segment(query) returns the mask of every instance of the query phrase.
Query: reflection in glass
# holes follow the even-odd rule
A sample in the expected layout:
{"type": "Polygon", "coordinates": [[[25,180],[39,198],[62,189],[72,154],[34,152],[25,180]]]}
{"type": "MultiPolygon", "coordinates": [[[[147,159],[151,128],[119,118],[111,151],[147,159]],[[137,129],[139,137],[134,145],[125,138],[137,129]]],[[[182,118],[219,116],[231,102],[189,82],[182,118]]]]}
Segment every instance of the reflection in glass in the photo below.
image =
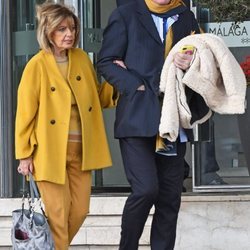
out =
{"type": "MultiPolygon", "coordinates": [[[[35,33],[36,25],[35,8],[36,4],[40,4],[46,1],[42,0],[22,0],[20,1],[13,1],[11,9],[13,17],[12,20],[12,29],[13,45],[12,49],[13,61],[12,65],[13,65],[12,73],[13,95],[12,100],[13,104],[13,108],[14,114],[16,109],[16,102],[17,90],[20,79],[24,68],[29,59],[35,54],[38,49],[36,38],[35,33]],[[34,31],[34,34],[31,34],[31,31],[34,31]],[[20,38],[26,39],[22,41],[20,38]],[[34,47],[37,48],[35,52],[34,47]],[[32,35],[30,39],[30,34],[32,35]]],[[[18,162],[16,161],[13,165],[13,183],[14,187],[13,194],[15,196],[20,196],[21,189],[22,183],[22,177],[18,174],[16,170],[18,162]]],[[[12,122],[14,125],[14,116],[12,122]]]]}
{"type": "MultiPolygon", "coordinates": [[[[195,176],[194,189],[200,190],[204,189],[212,191],[221,188],[227,190],[238,189],[236,190],[250,189],[250,179],[249,175],[250,171],[250,125],[250,107],[248,103],[250,102],[250,90],[248,86],[246,100],[247,98],[245,114],[239,115],[224,115],[214,114],[209,123],[211,135],[209,140],[197,142],[194,146],[194,156],[195,176]]],[[[241,63],[245,62],[249,55],[249,45],[240,43],[244,40],[231,34],[224,37],[222,33],[221,37],[230,44],[230,50],[240,64],[241,63]]],[[[208,32],[207,26],[221,28],[225,27],[225,29],[230,28],[230,20],[226,20],[228,23],[220,23],[222,24],[213,23],[213,16],[209,9],[205,8],[198,8],[198,18],[203,31],[208,32]]],[[[241,34],[245,37],[245,33],[250,32],[250,22],[245,22],[238,28],[242,30],[248,30],[241,34]]]]}

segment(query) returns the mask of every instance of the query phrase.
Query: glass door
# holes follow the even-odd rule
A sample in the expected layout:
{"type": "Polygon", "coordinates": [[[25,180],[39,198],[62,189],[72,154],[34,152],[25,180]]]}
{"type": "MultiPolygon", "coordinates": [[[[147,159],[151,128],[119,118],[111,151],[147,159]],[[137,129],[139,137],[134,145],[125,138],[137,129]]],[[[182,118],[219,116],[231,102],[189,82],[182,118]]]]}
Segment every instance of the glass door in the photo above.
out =
{"type": "MultiPolygon", "coordinates": [[[[87,52],[92,59],[94,67],[97,59],[97,54],[101,47],[102,37],[102,33],[108,22],[108,19],[111,13],[116,7],[116,0],[87,0],[83,1],[80,1],[80,18],[82,21],[82,36],[83,34],[81,45],[83,49],[87,52]]],[[[93,178],[93,192],[109,192],[126,191],[128,187],[128,184],[124,173],[120,151],[118,141],[114,139],[114,134],[113,132],[115,116],[115,109],[108,109],[103,111],[106,129],[107,134],[112,157],[113,165],[112,167],[104,170],[95,171],[93,178]]],[[[99,77],[100,82],[104,81],[99,77]]]]}
{"type": "MultiPolygon", "coordinates": [[[[220,115],[215,112],[209,122],[205,125],[209,126],[210,136],[204,140],[200,136],[199,141],[192,146],[193,152],[193,191],[206,191],[216,192],[219,190],[225,191],[244,190],[250,190],[250,158],[249,154],[250,144],[250,103],[250,90],[247,86],[246,107],[245,114],[239,115],[220,115]]],[[[232,53],[242,67],[247,77],[250,75],[250,20],[246,20],[241,23],[236,23],[232,20],[226,20],[220,23],[213,22],[213,16],[209,9],[205,8],[197,8],[197,17],[203,30],[208,33],[212,33],[222,38],[226,43],[232,53]]],[[[202,131],[202,126],[198,126],[198,130],[202,131]]]]}
{"type": "MultiPolygon", "coordinates": [[[[24,68],[29,59],[36,53],[37,53],[39,48],[36,38],[36,25],[35,8],[36,4],[40,4],[46,1],[41,0],[19,0],[17,1],[12,1],[11,12],[11,23],[12,45],[12,79],[13,93],[12,97],[13,109],[13,114],[14,114],[12,122],[14,124],[15,119],[16,103],[17,90],[20,79],[24,68]]],[[[21,192],[22,182],[23,177],[19,175],[16,170],[18,162],[14,160],[13,169],[13,196],[20,196],[21,192]]],[[[14,148],[14,141],[13,146],[14,148]]],[[[14,129],[13,132],[14,135],[14,129]]]]}
{"type": "Polygon", "coordinates": [[[13,123],[12,119],[13,115],[12,101],[12,97],[11,72],[12,65],[11,54],[11,43],[10,22],[11,18],[10,13],[10,5],[9,1],[0,0],[0,41],[0,82],[0,148],[0,197],[8,197],[12,196],[13,171],[12,167],[13,161],[13,123]]]}

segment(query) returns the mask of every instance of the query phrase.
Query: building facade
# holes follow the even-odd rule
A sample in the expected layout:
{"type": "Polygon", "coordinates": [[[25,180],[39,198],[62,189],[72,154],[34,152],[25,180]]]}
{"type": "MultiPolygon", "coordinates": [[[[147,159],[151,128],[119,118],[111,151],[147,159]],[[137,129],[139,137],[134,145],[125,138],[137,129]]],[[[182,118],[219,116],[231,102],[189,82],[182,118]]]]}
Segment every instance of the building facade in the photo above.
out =
{"type": "MultiPolygon", "coordinates": [[[[21,179],[16,170],[17,163],[14,158],[14,125],[16,105],[16,96],[18,84],[24,67],[27,62],[38,50],[38,45],[36,41],[36,30],[35,5],[44,2],[43,0],[33,0],[9,1],[1,0],[1,14],[0,27],[2,35],[0,39],[1,60],[0,91],[0,138],[1,142],[0,155],[0,197],[16,197],[20,196],[21,179]]],[[[249,175],[250,165],[249,151],[250,147],[250,132],[248,127],[250,116],[248,104],[246,100],[246,113],[242,115],[222,115],[214,114],[210,121],[203,126],[198,126],[193,130],[197,142],[188,145],[186,157],[189,173],[185,184],[190,192],[202,192],[246,190],[250,190],[250,179],[249,175]],[[203,133],[209,128],[210,133],[203,133]]],[[[63,2],[74,7],[81,21],[81,40],[79,46],[88,52],[94,64],[101,45],[102,32],[108,21],[109,15],[116,6],[116,0],[67,0],[54,2],[63,2]]],[[[236,24],[230,20],[220,23],[213,22],[212,14],[209,9],[196,7],[191,2],[191,7],[204,31],[218,35],[223,38],[238,61],[242,66],[249,78],[250,34],[250,20],[236,24]]],[[[129,187],[124,175],[118,143],[113,136],[114,110],[105,110],[104,114],[113,160],[113,167],[103,171],[95,171],[93,179],[93,192],[126,192],[129,187]]],[[[249,88],[247,88],[247,101],[249,98],[249,88]]]]}
{"type": "MultiPolygon", "coordinates": [[[[248,86],[246,98],[246,112],[242,115],[221,115],[214,113],[211,119],[205,125],[195,127],[194,132],[195,140],[193,144],[188,143],[186,157],[187,166],[186,171],[187,177],[183,184],[187,191],[183,193],[182,204],[178,226],[176,250],[208,250],[212,249],[243,250],[249,249],[250,241],[250,227],[247,222],[250,215],[249,207],[250,201],[250,109],[250,90],[248,86]]],[[[0,0],[0,145],[0,249],[10,249],[10,243],[11,211],[19,206],[22,193],[22,177],[16,172],[17,164],[14,155],[14,133],[17,89],[22,72],[27,62],[39,49],[36,40],[36,29],[35,6],[45,0],[0,0]]],[[[105,170],[95,171],[93,175],[93,193],[89,217],[73,243],[76,249],[117,249],[119,237],[120,219],[124,202],[129,189],[125,176],[118,144],[113,135],[113,129],[115,109],[104,110],[104,118],[113,160],[113,167],[105,170]]],[[[81,21],[81,37],[79,46],[88,52],[94,64],[101,45],[103,30],[107,24],[109,15],[116,6],[116,0],[55,0],[55,2],[63,2],[74,7],[81,21]]],[[[229,19],[219,23],[215,23],[209,9],[193,5],[191,0],[191,7],[204,31],[215,34],[222,37],[244,70],[247,78],[250,74],[250,19],[238,24],[229,19]]],[[[141,242],[141,249],[148,249],[151,216],[147,223],[141,242]]]]}

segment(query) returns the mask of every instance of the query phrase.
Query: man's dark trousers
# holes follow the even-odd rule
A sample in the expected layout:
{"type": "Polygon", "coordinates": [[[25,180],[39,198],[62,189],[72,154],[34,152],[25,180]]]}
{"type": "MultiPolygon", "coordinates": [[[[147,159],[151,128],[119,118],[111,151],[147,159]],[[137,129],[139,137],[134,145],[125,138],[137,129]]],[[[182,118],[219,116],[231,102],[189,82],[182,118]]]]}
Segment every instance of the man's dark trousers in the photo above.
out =
{"type": "Polygon", "coordinates": [[[127,200],[124,208],[122,220],[122,228],[120,246],[119,250],[137,250],[139,240],[149,213],[152,206],[155,205],[155,212],[153,218],[151,232],[151,250],[172,250],[174,246],[176,234],[176,228],[178,213],[180,206],[181,194],[182,190],[184,167],[185,143],[177,143],[177,148],[178,156],[163,156],[155,153],[155,137],[132,137],[119,139],[122,156],[126,175],[132,189],[132,191],[127,200]]]}

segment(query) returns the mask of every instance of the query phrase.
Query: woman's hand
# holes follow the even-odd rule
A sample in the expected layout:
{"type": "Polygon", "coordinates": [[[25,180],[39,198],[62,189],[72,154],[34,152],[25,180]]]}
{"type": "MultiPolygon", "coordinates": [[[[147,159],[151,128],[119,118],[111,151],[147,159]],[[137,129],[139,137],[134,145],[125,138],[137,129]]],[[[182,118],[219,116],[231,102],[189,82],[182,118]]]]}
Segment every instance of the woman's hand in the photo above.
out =
{"type": "Polygon", "coordinates": [[[127,69],[127,68],[123,61],[121,60],[115,60],[112,62],[119,66],[125,69],[127,69]]]}
{"type": "MultiPolygon", "coordinates": [[[[114,60],[113,63],[114,63],[121,67],[125,69],[127,69],[127,68],[123,61],[121,60],[114,60]]],[[[139,91],[145,91],[145,86],[144,85],[140,85],[137,89],[139,91]]]]}
{"type": "Polygon", "coordinates": [[[22,159],[20,160],[19,165],[17,169],[18,173],[19,173],[25,176],[29,174],[29,172],[33,173],[33,158],[31,157],[27,157],[29,158],[22,159]]]}
{"type": "Polygon", "coordinates": [[[174,55],[174,62],[175,66],[183,70],[187,70],[190,66],[191,60],[192,62],[193,55],[183,53],[179,52],[174,55]]]}

